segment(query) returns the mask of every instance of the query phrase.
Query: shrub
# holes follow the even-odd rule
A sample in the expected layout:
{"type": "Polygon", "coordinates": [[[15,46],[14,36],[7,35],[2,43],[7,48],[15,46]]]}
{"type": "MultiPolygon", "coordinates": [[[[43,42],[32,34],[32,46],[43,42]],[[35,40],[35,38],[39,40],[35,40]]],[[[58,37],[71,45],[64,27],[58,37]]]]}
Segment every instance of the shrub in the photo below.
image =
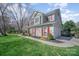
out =
{"type": "Polygon", "coordinates": [[[79,38],[79,32],[78,32],[76,33],[75,34],[75,38],[79,38]]]}
{"type": "Polygon", "coordinates": [[[16,33],[16,31],[14,27],[10,27],[7,31],[9,33],[16,33]]]}
{"type": "Polygon", "coordinates": [[[39,39],[43,40],[47,40],[47,36],[41,36],[41,38],[39,39]]]}
{"type": "Polygon", "coordinates": [[[0,35],[1,36],[2,36],[1,32],[0,35]]]}
{"type": "Polygon", "coordinates": [[[30,36],[29,35],[27,31],[23,31],[22,34],[26,36],[30,36]]]}
{"type": "Polygon", "coordinates": [[[72,31],[74,35],[75,38],[79,38],[79,28],[77,27],[75,27],[72,31]]]}
{"type": "Polygon", "coordinates": [[[54,36],[50,33],[48,35],[48,40],[55,40],[54,36]]]}
{"type": "Polygon", "coordinates": [[[70,32],[66,31],[62,31],[61,34],[62,36],[69,37],[71,36],[70,32]]]}

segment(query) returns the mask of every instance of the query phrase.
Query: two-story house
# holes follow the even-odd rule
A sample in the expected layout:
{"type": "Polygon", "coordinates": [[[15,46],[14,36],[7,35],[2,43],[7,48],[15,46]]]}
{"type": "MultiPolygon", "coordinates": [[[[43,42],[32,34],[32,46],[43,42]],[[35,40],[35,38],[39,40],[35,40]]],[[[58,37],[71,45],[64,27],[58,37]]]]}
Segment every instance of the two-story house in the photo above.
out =
{"type": "Polygon", "coordinates": [[[31,36],[39,37],[43,36],[47,36],[48,34],[49,33],[50,33],[56,38],[61,36],[61,28],[62,30],[61,26],[62,28],[61,22],[62,24],[61,20],[60,9],[55,9],[57,10],[51,11],[50,12],[46,14],[36,11],[34,11],[31,17],[31,21],[29,21],[29,25],[28,29],[29,27],[29,32],[31,36]]]}

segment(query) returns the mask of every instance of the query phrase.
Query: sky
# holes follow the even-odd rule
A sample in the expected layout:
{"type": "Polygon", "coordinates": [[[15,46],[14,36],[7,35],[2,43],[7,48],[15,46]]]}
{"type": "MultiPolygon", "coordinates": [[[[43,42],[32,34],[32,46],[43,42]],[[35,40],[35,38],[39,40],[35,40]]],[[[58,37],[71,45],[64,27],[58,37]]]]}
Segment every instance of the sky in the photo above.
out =
{"type": "Polygon", "coordinates": [[[46,13],[51,11],[55,9],[58,9],[59,8],[61,12],[62,21],[64,24],[65,21],[72,20],[75,22],[79,22],[79,4],[77,3],[32,3],[31,5],[33,9],[37,10],[38,11],[42,11],[40,12],[46,13]]]}

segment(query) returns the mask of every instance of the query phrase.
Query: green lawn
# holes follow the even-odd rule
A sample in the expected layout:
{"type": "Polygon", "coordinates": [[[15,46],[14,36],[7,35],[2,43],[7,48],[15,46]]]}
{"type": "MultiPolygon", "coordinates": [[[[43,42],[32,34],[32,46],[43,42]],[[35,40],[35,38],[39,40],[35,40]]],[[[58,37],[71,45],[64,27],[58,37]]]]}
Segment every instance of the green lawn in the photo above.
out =
{"type": "Polygon", "coordinates": [[[46,55],[46,56],[49,55],[47,56],[52,55],[56,55],[54,56],[61,55],[66,55],[64,56],[69,55],[69,56],[72,55],[79,55],[79,47],[77,46],[69,48],[62,48],[51,46],[46,45],[42,43],[38,42],[28,39],[20,37],[13,35],[7,35],[9,36],[1,37],[0,38],[0,55],[5,56],[6,55],[11,56],[12,55],[13,56],[18,55],[19,56],[24,55],[25,56],[29,55],[30,56],[35,55],[33,56],[40,55],[40,56],[43,55],[43,56],[46,55]]]}

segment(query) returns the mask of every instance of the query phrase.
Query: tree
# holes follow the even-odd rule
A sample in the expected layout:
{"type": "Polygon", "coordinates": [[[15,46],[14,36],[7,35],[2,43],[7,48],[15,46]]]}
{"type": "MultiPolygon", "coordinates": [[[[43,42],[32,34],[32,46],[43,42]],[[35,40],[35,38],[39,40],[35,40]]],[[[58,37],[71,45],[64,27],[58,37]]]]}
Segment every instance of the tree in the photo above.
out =
{"type": "Polygon", "coordinates": [[[77,22],[76,25],[76,27],[72,28],[71,32],[74,34],[74,37],[79,38],[79,22],[77,22]]]}
{"type": "Polygon", "coordinates": [[[29,15],[30,15],[30,11],[32,11],[32,9],[28,7],[30,7],[30,4],[26,3],[28,4],[23,4],[17,3],[19,4],[9,4],[9,9],[8,7],[9,11],[9,15],[10,15],[12,19],[16,21],[16,25],[18,32],[22,33],[23,32],[23,28],[26,23],[28,23],[29,15]]]}
{"type": "Polygon", "coordinates": [[[6,36],[7,35],[6,32],[6,21],[8,17],[6,16],[7,12],[6,13],[8,5],[7,3],[3,4],[5,3],[0,3],[0,22],[1,20],[0,27],[0,31],[2,35],[6,36]]]}
{"type": "Polygon", "coordinates": [[[79,22],[77,22],[76,25],[79,29],[79,22]]]}
{"type": "Polygon", "coordinates": [[[70,21],[66,21],[63,25],[63,34],[64,32],[66,36],[72,36],[73,35],[71,31],[72,31],[72,29],[76,27],[75,23],[71,20],[70,21]]]}

